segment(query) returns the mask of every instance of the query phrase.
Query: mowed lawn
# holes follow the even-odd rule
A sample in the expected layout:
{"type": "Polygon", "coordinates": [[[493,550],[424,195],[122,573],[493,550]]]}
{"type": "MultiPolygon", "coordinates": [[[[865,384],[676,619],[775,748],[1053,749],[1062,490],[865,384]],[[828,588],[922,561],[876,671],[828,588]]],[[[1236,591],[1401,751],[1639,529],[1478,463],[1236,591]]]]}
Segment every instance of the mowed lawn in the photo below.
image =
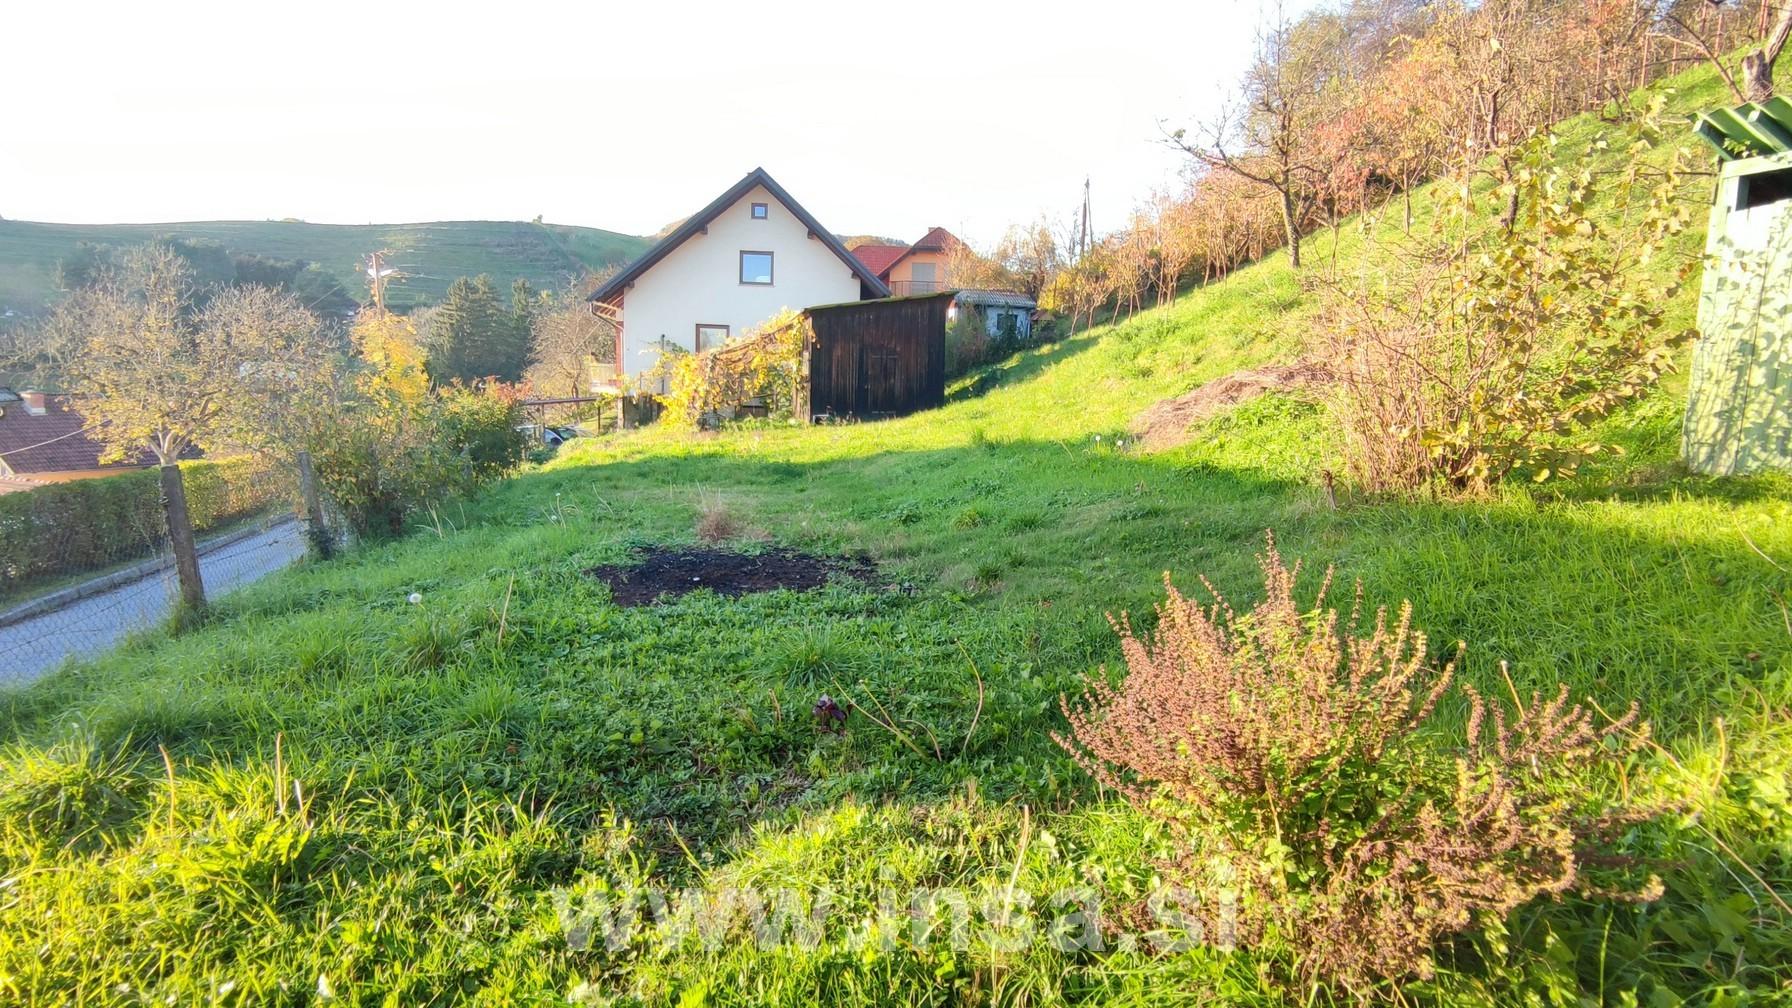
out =
{"type": "MultiPolygon", "coordinates": [[[[1490,500],[1326,498],[1321,472],[1342,470],[1323,406],[1265,397],[1206,424],[1185,447],[1148,455],[1133,446],[1127,421],[1148,404],[1239,368],[1298,354],[1314,301],[1278,255],[1174,304],[1016,356],[942,409],[896,421],[813,428],[766,426],[697,437],[659,429],[570,445],[549,465],[425,517],[407,539],[294,570],[225,600],[210,626],[176,640],[158,636],[0,699],[0,997],[24,1003],[446,1003],[789,1004],[1310,1003],[1276,984],[1290,950],[1156,952],[1145,946],[870,944],[842,935],[766,948],[746,938],[608,948],[569,929],[568,906],[637,884],[716,895],[740,886],[829,889],[841,921],[871,920],[886,891],[953,886],[1049,894],[1094,878],[1118,900],[1143,898],[1164,837],[1081,774],[1047,736],[1063,725],[1057,698],[1120,657],[1107,613],[1147,615],[1166,573],[1192,593],[1201,574],[1242,604],[1261,589],[1253,559],[1269,529],[1314,587],[1327,564],[1380,605],[1409,600],[1437,648],[1466,647],[1462,674],[1490,695],[1553,691],[1561,683],[1613,710],[1639,702],[1661,745],[1586,787],[1668,800],[1672,808],[1622,841],[1664,877],[1666,895],[1645,907],[1569,898],[1523,910],[1485,939],[1444,950],[1438,978],[1406,988],[1422,1004],[1601,1003],[1765,1003],[1792,996],[1792,794],[1792,479],[1690,477],[1674,463],[1683,393],[1671,383],[1605,427],[1628,451],[1562,484],[1510,488],[1490,500]],[[622,610],[585,571],[651,545],[693,543],[700,512],[720,506],[760,541],[819,552],[867,551],[880,565],[873,582],[726,599],[700,591],[658,606],[622,610]],[[845,732],[822,731],[809,711],[824,692],[853,705],[845,732]]],[[[1361,230],[1345,229],[1339,260],[1361,255],[1361,230]]]]}

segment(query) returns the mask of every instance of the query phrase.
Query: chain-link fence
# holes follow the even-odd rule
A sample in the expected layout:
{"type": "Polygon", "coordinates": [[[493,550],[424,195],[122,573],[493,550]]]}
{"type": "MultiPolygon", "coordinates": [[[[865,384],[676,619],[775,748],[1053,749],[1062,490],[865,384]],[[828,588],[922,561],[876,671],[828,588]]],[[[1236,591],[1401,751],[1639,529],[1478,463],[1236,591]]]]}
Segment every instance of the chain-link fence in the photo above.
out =
{"type": "MultiPolygon", "coordinates": [[[[92,655],[169,618],[178,594],[154,470],[0,494],[0,685],[23,683],[56,668],[69,658],[92,655]]],[[[200,567],[208,595],[216,595],[285,566],[305,551],[305,537],[289,506],[291,481],[285,474],[249,460],[187,463],[182,474],[199,539],[200,567]]]]}

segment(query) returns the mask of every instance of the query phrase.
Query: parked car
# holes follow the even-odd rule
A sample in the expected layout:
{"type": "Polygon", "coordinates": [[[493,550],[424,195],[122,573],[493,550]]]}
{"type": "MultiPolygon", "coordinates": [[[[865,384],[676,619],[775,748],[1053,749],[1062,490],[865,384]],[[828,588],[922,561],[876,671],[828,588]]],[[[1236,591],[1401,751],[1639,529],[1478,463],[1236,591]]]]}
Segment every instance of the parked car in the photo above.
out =
{"type": "Polygon", "coordinates": [[[580,432],[575,427],[560,425],[543,425],[527,424],[516,428],[531,440],[554,448],[567,441],[580,436],[580,432]]]}

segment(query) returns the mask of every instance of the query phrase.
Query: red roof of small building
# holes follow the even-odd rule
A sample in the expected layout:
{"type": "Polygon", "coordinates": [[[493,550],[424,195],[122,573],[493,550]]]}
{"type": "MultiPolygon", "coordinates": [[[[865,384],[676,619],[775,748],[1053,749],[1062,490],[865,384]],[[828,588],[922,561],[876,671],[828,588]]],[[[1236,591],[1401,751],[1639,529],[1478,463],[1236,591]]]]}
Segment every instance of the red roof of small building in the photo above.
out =
{"type": "Polygon", "coordinates": [[[962,246],[963,242],[944,228],[936,226],[930,228],[921,239],[905,249],[882,268],[879,279],[884,279],[895,266],[910,255],[917,253],[949,253],[962,246]]]}
{"type": "Polygon", "coordinates": [[[99,456],[103,446],[89,435],[87,419],[73,406],[73,396],[61,394],[43,394],[43,414],[34,414],[30,407],[35,394],[25,393],[22,401],[8,401],[0,405],[0,470],[19,476],[48,473],[83,471],[104,468],[133,468],[145,462],[100,465],[99,456]]]}
{"type": "Polygon", "coordinates": [[[888,268],[909,251],[909,246],[878,244],[864,244],[851,249],[852,253],[870,272],[882,279],[888,268]]]}
{"type": "Polygon", "coordinates": [[[957,238],[944,228],[935,226],[930,228],[924,236],[911,247],[911,251],[950,251],[963,243],[957,238]]]}

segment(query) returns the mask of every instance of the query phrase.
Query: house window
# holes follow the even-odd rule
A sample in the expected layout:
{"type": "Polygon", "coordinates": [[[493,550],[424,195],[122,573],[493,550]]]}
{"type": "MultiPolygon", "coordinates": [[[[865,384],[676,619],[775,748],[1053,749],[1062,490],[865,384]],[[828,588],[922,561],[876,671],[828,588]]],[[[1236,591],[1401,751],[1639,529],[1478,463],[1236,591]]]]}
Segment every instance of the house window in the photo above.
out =
{"type": "Polygon", "coordinates": [[[755,220],[764,220],[768,219],[768,204],[764,203],[751,203],[751,218],[755,220]]]}
{"type": "Polygon", "coordinates": [[[766,251],[741,251],[740,256],[740,275],[739,280],[740,284],[769,285],[773,284],[773,253],[766,251]]]}
{"type": "Polygon", "coordinates": [[[695,329],[695,350],[699,353],[716,349],[722,346],[731,334],[729,325],[703,324],[696,324],[695,329]]]}
{"type": "Polygon", "coordinates": [[[997,316],[997,336],[1005,338],[1012,338],[1016,336],[1018,331],[1018,314],[1013,312],[1003,312],[997,316]]]}

